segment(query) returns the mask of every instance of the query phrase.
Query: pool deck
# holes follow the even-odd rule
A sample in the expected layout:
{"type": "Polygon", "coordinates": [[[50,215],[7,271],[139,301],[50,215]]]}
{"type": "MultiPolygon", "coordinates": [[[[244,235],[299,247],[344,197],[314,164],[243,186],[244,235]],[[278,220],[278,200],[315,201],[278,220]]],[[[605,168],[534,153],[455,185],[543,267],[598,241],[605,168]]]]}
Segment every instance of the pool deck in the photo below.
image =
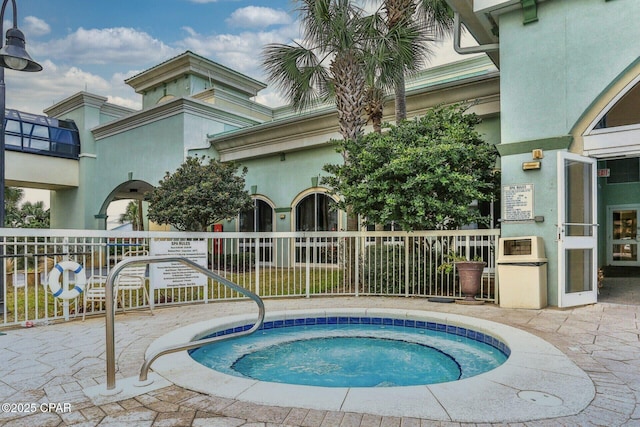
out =
{"type": "MultiPolygon", "coordinates": [[[[640,425],[640,306],[605,303],[563,310],[555,308],[539,310],[506,309],[491,305],[476,306],[432,303],[420,298],[341,297],[336,298],[286,299],[265,301],[267,312],[274,311],[327,308],[382,308],[450,313],[483,319],[518,328],[543,339],[557,348],[588,375],[595,388],[595,398],[583,409],[574,415],[551,418],[532,416],[531,421],[491,423],[481,411],[471,422],[455,422],[403,416],[387,416],[364,413],[263,405],[200,393],[171,384],[135,397],[115,396],[107,403],[94,403],[85,392],[106,382],[104,316],[80,321],[6,330],[0,338],[0,403],[21,403],[34,412],[18,413],[1,411],[0,425],[13,426],[222,426],[226,427],[245,426],[439,426],[493,425],[500,426],[603,426],[640,425]],[[42,403],[61,404],[50,411],[42,411],[42,403]]],[[[147,310],[116,315],[116,353],[118,381],[136,376],[146,348],[158,338],[177,328],[208,319],[256,312],[255,305],[244,301],[157,309],[152,317],[147,310]]],[[[490,405],[493,396],[474,390],[490,405]]],[[[541,401],[540,413],[544,414],[545,406],[541,401]]],[[[584,390],[572,390],[579,396],[584,390]]],[[[26,409],[21,404],[12,409],[26,409]]]]}

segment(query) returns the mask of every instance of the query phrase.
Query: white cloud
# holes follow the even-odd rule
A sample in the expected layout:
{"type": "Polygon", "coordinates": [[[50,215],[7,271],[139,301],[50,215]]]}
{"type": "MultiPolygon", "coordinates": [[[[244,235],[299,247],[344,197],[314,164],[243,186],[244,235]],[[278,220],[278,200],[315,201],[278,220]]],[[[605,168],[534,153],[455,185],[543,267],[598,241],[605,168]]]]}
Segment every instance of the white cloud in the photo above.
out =
{"type": "Polygon", "coordinates": [[[266,28],[273,25],[286,25],[291,23],[292,19],[290,15],[284,11],[265,7],[251,6],[246,7],[235,10],[226,21],[230,25],[234,27],[247,28],[266,28]]]}
{"type": "Polygon", "coordinates": [[[115,75],[109,80],[75,66],[68,66],[56,64],[49,60],[42,61],[43,71],[35,73],[24,73],[7,70],[6,75],[6,87],[7,107],[37,114],[41,114],[44,109],[71,96],[80,91],[87,91],[99,95],[107,97],[111,102],[131,108],[141,108],[140,96],[124,83],[123,74],[115,75]]]}
{"type": "Polygon", "coordinates": [[[28,16],[23,19],[25,24],[23,30],[26,36],[36,36],[34,37],[45,35],[50,33],[51,29],[49,25],[43,20],[39,18],[32,16],[28,16]]]}
{"type": "Polygon", "coordinates": [[[34,56],[49,56],[61,62],[70,62],[78,64],[109,64],[118,63],[122,64],[151,63],[158,63],[179,52],[146,33],[131,28],[117,27],[118,28],[88,29],[81,28],[61,39],[53,40],[33,46],[34,56]]]}
{"type": "Polygon", "coordinates": [[[262,68],[261,51],[262,47],[269,43],[288,43],[300,34],[297,22],[289,24],[270,31],[264,31],[252,32],[248,31],[237,34],[219,34],[207,36],[200,34],[193,34],[179,42],[179,46],[211,59],[237,71],[258,79],[262,81],[264,72],[262,68]]]}

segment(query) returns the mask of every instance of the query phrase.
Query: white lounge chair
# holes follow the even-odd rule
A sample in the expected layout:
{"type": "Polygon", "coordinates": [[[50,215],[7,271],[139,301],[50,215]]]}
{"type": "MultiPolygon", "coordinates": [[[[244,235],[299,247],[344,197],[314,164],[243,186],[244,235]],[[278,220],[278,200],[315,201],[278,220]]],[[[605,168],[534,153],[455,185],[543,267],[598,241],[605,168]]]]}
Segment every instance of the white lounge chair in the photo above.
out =
{"type": "MultiPolygon", "coordinates": [[[[153,316],[153,306],[146,285],[146,264],[134,264],[121,270],[115,279],[114,286],[114,298],[120,301],[123,311],[125,311],[125,296],[129,296],[130,303],[134,294],[137,300],[138,292],[143,291],[143,303],[146,298],[150,311],[153,316]]],[[[106,299],[106,284],[107,276],[99,275],[92,275],[88,280],[84,291],[83,310],[83,320],[85,320],[87,304],[97,302],[103,303],[106,299]]],[[[125,259],[137,256],[147,255],[147,251],[140,250],[126,252],[122,258],[125,259]]]]}

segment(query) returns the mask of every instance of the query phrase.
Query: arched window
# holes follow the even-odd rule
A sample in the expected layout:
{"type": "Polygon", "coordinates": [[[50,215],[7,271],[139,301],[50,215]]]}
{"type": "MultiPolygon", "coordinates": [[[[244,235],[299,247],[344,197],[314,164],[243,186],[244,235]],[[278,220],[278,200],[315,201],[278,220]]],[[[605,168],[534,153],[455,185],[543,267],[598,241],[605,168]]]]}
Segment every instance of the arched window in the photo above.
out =
{"type": "Polygon", "coordinates": [[[296,217],[296,231],[338,231],[338,213],[335,207],[335,202],[329,195],[322,193],[312,193],[303,198],[295,207],[296,217]]]}
{"type": "Polygon", "coordinates": [[[273,232],[273,208],[265,201],[261,199],[254,199],[254,208],[240,214],[239,223],[239,232],[273,232]]]}
{"type": "MultiPolygon", "coordinates": [[[[274,211],[272,206],[264,200],[255,197],[253,209],[243,212],[239,216],[238,227],[240,232],[273,232],[273,221],[274,211]]],[[[257,240],[260,247],[259,254],[259,262],[267,264],[273,262],[273,239],[269,238],[261,238],[257,240]]],[[[256,240],[253,238],[239,238],[240,251],[244,253],[249,252],[256,254],[256,240]]]]}
{"type": "MultiPolygon", "coordinates": [[[[300,200],[295,207],[295,219],[296,231],[306,231],[310,232],[325,231],[338,231],[338,212],[335,206],[335,201],[328,195],[324,193],[311,193],[300,200]]],[[[334,264],[338,262],[338,242],[336,238],[313,238],[311,242],[307,242],[303,239],[299,238],[296,239],[296,263],[301,263],[309,261],[313,264],[334,264]],[[311,251],[306,251],[308,247],[311,251]]]]}

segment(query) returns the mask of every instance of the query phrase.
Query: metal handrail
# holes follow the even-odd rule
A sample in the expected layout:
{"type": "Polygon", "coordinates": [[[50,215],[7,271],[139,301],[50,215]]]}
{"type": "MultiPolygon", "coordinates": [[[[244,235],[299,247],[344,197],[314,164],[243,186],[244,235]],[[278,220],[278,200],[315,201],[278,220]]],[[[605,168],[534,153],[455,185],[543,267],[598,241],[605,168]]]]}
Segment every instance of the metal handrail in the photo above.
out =
{"type": "Polygon", "coordinates": [[[147,381],[148,371],[152,363],[160,356],[175,352],[196,348],[215,342],[251,334],[262,326],[265,315],[265,308],[262,299],[254,293],[228,280],[187,258],[168,255],[170,256],[140,256],[124,259],[116,264],[107,277],[105,286],[106,334],[107,390],[114,390],[116,386],[115,377],[115,340],[114,329],[115,317],[113,285],[116,277],[122,269],[131,264],[144,264],[168,262],[179,262],[193,269],[198,271],[215,280],[252,299],[258,306],[259,310],[257,322],[248,330],[223,336],[208,338],[169,347],[155,351],[149,358],[145,358],[140,370],[139,382],[147,381]]]}

